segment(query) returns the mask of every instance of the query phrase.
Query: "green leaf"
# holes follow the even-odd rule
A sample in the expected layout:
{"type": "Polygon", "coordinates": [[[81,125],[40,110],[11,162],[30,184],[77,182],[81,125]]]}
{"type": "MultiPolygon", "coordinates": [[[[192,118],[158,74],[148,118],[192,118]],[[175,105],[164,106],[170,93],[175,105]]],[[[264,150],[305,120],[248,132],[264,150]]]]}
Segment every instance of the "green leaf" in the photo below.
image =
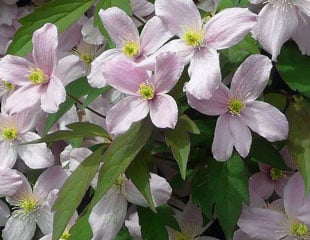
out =
{"type": "Polygon", "coordinates": [[[281,54],[278,56],[278,60],[276,64],[276,67],[284,81],[288,84],[291,89],[297,90],[306,96],[310,98],[310,86],[309,82],[310,76],[310,56],[301,55],[301,53],[297,46],[291,42],[284,46],[281,50],[281,54]]]}
{"type": "Polygon", "coordinates": [[[263,95],[263,101],[269,103],[277,108],[281,111],[283,112],[285,109],[287,105],[287,98],[284,94],[272,92],[270,92],[263,95]]]}
{"type": "Polygon", "coordinates": [[[227,161],[225,163],[221,163],[214,160],[209,163],[210,171],[214,172],[216,176],[216,183],[217,189],[215,197],[215,210],[217,214],[220,224],[225,234],[227,240],[231,239],[238,219],[241,213],[242,207],[242,203],[249,203],[248,184],[248,178],[247,171],[245,167],[243,162],[237,154],[233,154],[231,158],[227,161]]]}
{"type": "Polygon", "coordinates": [[[236,7],[239,6],[239,7],[243,6],[247,6],[249,3],[249,1],[247,0],[221,0],[217,8],[217,11],[219,11],[226,8],[236,7]]]}
{"type": "Polygon", "coordinates": [[[105,86],[107,87],[99,88],[91,88],[87,94],[87,96],[83,103],[83,104],[80,109],[83,110],[92,102],[99,96],[104,93],[110,90],[112,88],[109,86],[105,86]]]}
{"type": "Polygon", "coordinates": [[[58,197],[52,209],[56,211],[55,212],[53,227],[53,240],[58,240],[61,236],[74,212],[79,205],[98,169],[102,156],[103,147],[101,147],[84,160],[78,167],[69,177],[59,192],[58,197]]]}
{"type": "Polygon", "coordinates": [[[98,179],[98,183],[96,191],[94,196],[91,202],[87,208],[74,226],[72,230],[72,238],[75,240],[81,240],[90,239],[92,234],[90,227],[88,223],[88,218],[92,209],[97,203],[112,186],[118,177],[124,172],[146,143],[151,135],[152,129],[151,122],[147,119],[142,122],[135,123],[126,133],[116,138],[110,145],[103,156],[104,162],[104,167],[101,168],[98,179]]]}
{"type": "Polygon", "coordinates": [[[188,161],[190,150],[190,141],[189,132],[197,134],[201,133],[199,131],[199,130],[196,125],[188,116],[184,115],[180,115],[178,122],[175,128],[175,129],[170,130],[170,129],[166,131],[166,143],[170,146],[174,156],[179,166],[180,172],[183,179],[185,180],[186,174],[187,163],[188,161]]]}
{"type": "Polygon", "coordinates": [[[55,0],[34,9],[32,13],[19,20],[23,26],[20,28],[18,30],[14,36],[13,41],[10,45],[6,53],[20,56],[24,56],[30,52],[32,48],[32,38],[34,31],[40,28],[46,23],[52,23],[56,25],[59,32],[65,31],[69,26],[77,21],[84,13],[93,4],[94,0],[55,0]]]}
{"type": "Polygon", "coordinates": [[[122,228],[119,233],[116,237],[115,240],[133,240],[130,234],[126,228],[122,228]]]}
{"type": "Polygon", "coordinates": [[[149,179],[150,177],[147,159],[149,156],[147,153],[142,151],[129,166],[126,172],[126,176],[130,179],[131,179],[133,183],[141,193],[143,195],[151,209],[155,212],[157,212],[156,211],[151,193],[150,183],[149,179]]]}
{"type": "Polygon", "coordinates": [[[310,126],[309,122],[310,116],[310,101],[301,97],[294,96],[295,102],[291,102],[287,111],[286,115],[288,119],[289,123],[289,127],[288,146],[289,151],[292,155],[294,160],[298,166],[300,172],[304,180],[305,186],[305,190],[308,194],[310,191],[310,163],[309,159],[310,153],[310,126]]]}

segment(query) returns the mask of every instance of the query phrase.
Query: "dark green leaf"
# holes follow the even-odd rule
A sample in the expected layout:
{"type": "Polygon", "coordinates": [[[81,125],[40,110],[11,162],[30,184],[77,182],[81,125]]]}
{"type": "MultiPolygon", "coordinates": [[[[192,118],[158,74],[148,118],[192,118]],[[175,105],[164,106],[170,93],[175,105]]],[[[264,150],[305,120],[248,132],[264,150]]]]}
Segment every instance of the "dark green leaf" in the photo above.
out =
{"type": "Polygon", "coordinates": [[[128,231],[126,228],[122,228],[119,233],[116,237],[115,240],[133,240],[128,231]]]}
{"type": "Polygon", "coordinates": [[[102,158],[102,154],[103,148],[100,148],[84,160],[78,167],[70,176],[67,180],[64,185],[59,192],[58,197],[53,207],[55,211],[53,230],[53,240],[58,240],[61,236],[74,212],[77,208],[81,201],[97,171],[100,162],[102,158]]]}
{"type": "Polygon", "coordinates": [[[287,103],[287,98],[284,94],[271,92],[263,95],[263,101],[269,103],[277,108],[281,111],[283,112],[285,110],[287,103]]]}

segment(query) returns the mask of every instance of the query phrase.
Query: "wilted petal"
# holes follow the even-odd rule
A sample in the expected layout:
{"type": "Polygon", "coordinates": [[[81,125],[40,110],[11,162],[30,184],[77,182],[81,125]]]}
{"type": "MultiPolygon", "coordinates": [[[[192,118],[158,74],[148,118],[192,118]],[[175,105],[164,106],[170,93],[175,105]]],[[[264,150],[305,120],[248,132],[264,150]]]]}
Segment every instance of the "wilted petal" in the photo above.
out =
{"type": "Polygon", "coordinates": [[[0,155],[1,159],[0,166],[2,168],[12,168],[14,165],[16,161],[17,157],[17,153],[15,147],[13,143],[9,141],[2,140],[1,142],[0,140],[0,155]]]}
{"type": "Polygon", "coordinates": [[[114,239],[124,223],[127,210],[127,201],[122,195],[118,187],[112,187],[94,207],[92,211],[88,220],[91,226],[93,234],[92,240],[114,240],[114,239]]]}
{"type": "Polygon", "coordinates": [[[244,120],[249,127],[254,131],[268,140],[272,142],[286,139],[288,134],[288,123],[286,118],[284,114],[279,111],[278,109],[267,103],[259,101],[252,101],[254,102],[247,103],[246,107],[242,110],[241,115],[244,120]]]}
{"type": "Polygon", "coordinates": [[[23,182],[23,180],[20,174],[15,170],[0,167],[0,197],[9,196],[10,196],[16,193],[18,189],[22,186],[23,182]]]}
{"type": "Polygon", "coordinates": [[[116,7],[112,7],[104,11],[102,8],[99,12],[99,15],[102,21],[110,36],[115,43],[117,47],[122,47],[126,41],[138,43],[140,42],[139,35],[137,28],[131,18],[122,10],[116,7]]]}
{"type": "Polygon", "coordinates": [[[36,223],[34,219],[32,218],[19,218],[16,216],[11,216],[8,220],[2,233],[2,235],[3,239],[8,240],[18,239],[19,240],[32,240],[35,232],[36,227],[36,223]]]}
{"type": "Polygon", "coordinates": [[[156,16],[160,17],[168,27],[171,32],[180,37],[188,30],[195,31],[201,31],[202,26],[201,17],[197,8],[192,0],[181,0],[183,1],[173,0],[168,1],[166,0],[155,0],[155,12],[156,16]]]}
{"type": "Polygon", "coordinates": [[[298,26],[298,21],[296,12],[295,8],[287,7],[285,8],[282,4],[281,0],[278,4],[267,4],[261,11],[258,16],[258,22],[253,29],[253,33],[255,38],[260,42],[265,50],[272,54],[272,60],[275,61],[280,52],[280,50],[284,42],[286,42],[293,34],[296,30],[298,26]]]}
{"type": "Polygon", "coordinates": [[[250,31],[256,23],[256,19],[257,15],[245,8],[229,8],[223,10],[210,19],[207,23],[205,27],[205,42],[213,48],[218,49],[224,49],[232,46],[236,44],[242,40],[250,31]]]}
{"type": "Polygon", "coordinates": [[[184,86],[184,90],[199,99],[208,99],[212,96],[214,92],[219,86],[221,82],[221,74],[218,54],[216,50],[208,47],[205,47],[198,50],[191,60],[190,66],[188,71],[190,76],[190,81],[184,86]]]}
{"type": "Polygon", "coordinates": [[[56,67],[57,58],[56,55],[56,51],[58,44],[58,40],[57,29],[55,25],[50,23],[46,23],[44,26],[34,32],[32,40],[33,42],[33,57],[34,61],[40,69],[42,69],[45,74],[50,75],[53,71],[54,67],[56,67]]]}
{"type": "Polygon", "coordinates": [[[274,190],[274,184],[270,177],[265,173],[261,172],[258,172],[251,176],[251,177],[249,180],[249,188],[251,189],[261,197],[264,199],[266,199],[270,197],[274,190]]]}
{"type": "Polygon", "coordinates": [[[306,16],[306,15],[300,12],[298,12],[298,26],[296,31],[292,36],[293,39],[297,44],[302,54],[306,55],[310,55],[310,33],[309,29],[310,21],[310,16],[306,16]]]}
{"type": "MultiPolygon", "coordinates": [[[[33,169],[37,169],[49,167],[53,165],[54,163],[54,158],[50,149],[47,148],[46,143],[36,143],[38,144],[33,144],[17,145],[16,149],[20,158],[24,161],[26,165],[33,169]]],[[[20,136],[20,143],[24,143],[39,139],[41,137],[40,136],[32,132],[28,132],[20,136]]]]}
{"type": "Polygon", "coordinates": [[[178,116],[178,110],[177,105],[174,99],[170,96],[166,94],[160,94],[156,95],[154,99],[153,99],[149,102],[150,106],[150,116],[152,121],[156,127],[161,128],[174,128],[177,122],[178,116]]]}
{"type": "Polygon", "coordinates": [[[59,107],[59,105],[65,101],[66,97],[66,91],[62,82],[57,77],[53,75],[48,83],[46,91],[42,94],[41,99],[41,107],[45,112],[50,113],[54,113],[58,111],[59,107]]]}
{"type": "Polygon", "coordinates": [[[252,55],[246,59],[240,66],[235,73],[231,83],[231,91],[234,96],[245,101],[248,100],[255,100],[262,93],[268,82],[269,77],[272,66],[272,62],[268,57],[261,55],[252,55]]]}
{"type": "Polygon", "coordinates": [[[141,46],[142,54],[145,55],[149,55],[153,53],[166,42],[173,36],[168,30],[161,20],[161,19],[156,16],[155,16],[149,20],[145,25],[141,33],[141,46]]]}
{"type": "Polygon", "coordinates": [[[219,115],[223,114],[228,111],[227,105],[229,98],[230,92],[228,88],[223,84],[221,83],[219,87],[215,91],[211,98],[207,99],[198,99],[192,95],[188,92],[186,93],[188,102],[189,105],[193,108],[204,114],[209,115],[219,115]]]}
{"type": "Polygon", "coordinates": [[[229,126],[229,118],[232,117],[228,114],[224,114],[219,117],[216,124],[214,139],[212,145],[212,150],[213,156],[216,160],[221,161],[225,161],[230,158],[231,154],[232,154],[234,141],[230,133],[229,126]]]}
{"type": "Polygon", "coordinates": [[[132,123],[139,121],[145,118],[149,111],[148,101],[144,100],[139,97],[129,96],[124,99],[118,103],[112,108],[108,112],[106,118],[106,124],[108,129],[111,134],[121,134],[127,131],[130,127],[132,123]]]}

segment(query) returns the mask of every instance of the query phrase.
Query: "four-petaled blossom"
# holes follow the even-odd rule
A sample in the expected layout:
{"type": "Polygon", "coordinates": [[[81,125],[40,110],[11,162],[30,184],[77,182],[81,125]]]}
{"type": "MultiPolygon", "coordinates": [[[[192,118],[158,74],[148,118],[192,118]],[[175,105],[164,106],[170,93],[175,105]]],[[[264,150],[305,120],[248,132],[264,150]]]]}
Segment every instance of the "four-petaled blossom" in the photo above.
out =
{"type": "Polygon", "coordinates": [[[222,83],[210,99],[200,100],[196,98],[191,94],[187,93],[188,102],[190,106],[207,115],[220,115],[216,123],[215,134],[212,146],[212,150],[214,158],[220,161],[225,161],[231,156],[234,146],[241,156],[245,157],[248,155],[252,141],[252,137],[249,128],[256,132],[268,140],[272,142],[286,139],[288,134],[288,123],[284,114],[274,107],[267,103],[260,101],[255,101],[266,87],[272,66],[270,58],[260,55],[252,55],[245,60],[240,66],[233,77],[230,90],[222,83]]]}
{"type": "Polygon", "coordinates": [[[226,9],[212,17],[204,26],[198,10],[192,0],[157,0],[155,3],[155,14],[162,19],[164,23],[168,26],[169,30],[180,38],[169,42],[158,52],[167,51],[175,51],[179,55],[183,57],[185,63],[190,62],[189,72],[190,80],[185,86],[185,90],[199,99],[210,98],[215,90],[220,86],[221,78],[219,60],[217,50],[225,49],[234,45],[241,41],[250,31],[256,23],[256,15],[245,8],[234,8],[226,9]]]}
{"type": "Polygon", "coordinates": [[[57,54],[58,38],[56,26],[48,23],[34,32],[32,40],[33,44],[33,49],[32,54],[33,62],[21,57],[9,55],[4,56],[0,62],[0,79],[20,87],[8,97],[5,107],[11,114],[19,112],[34,105],[39,102],[41,103],[41,107],[45,112],[52,113],[57,111],[60,103],[64,102],[66,97],[66,93],[64,85],[80,77],[84,74],[83,65],[75,55],[69,55],[58,60],[57,54]]]}
{"type": "Polygon", "coordinates": [[[148,72],[141,68],[136,67],[133,62],[118,60],[111,61],[106,67],[105,73],[105,77],[111,86],[120,91],[129,95],[118,103],[108,111],[106,118],[106,124],[108,129],[111,134],[119,134],[123,133],[129,129],[132,123],[142,120],[150,113],[151,119],[155,126],[161,128],[174,128],[177,122],[178,112],[177,104],[173,98],[167,94],[176,84],[183,70],[183,65],[175,53],[163,53],[157,57],[156,62],[155,70],[154,74],[150,77],[148,72]]]}
{"type": "MultiPolygon", "coordinates": [[[[280,53],[281,48],[284,43],[291,38],[295,41],[303,54],[310,55],[310,32],[309,28],[310,20],[310,0],[268,0],[267,3],[259,13],[257,19],[258,21],[252,32],[255,38],[261,43],[262,47],[272,55],[272,60],[275,61],[280,53]]],[[[250,0],[251,3],[256,4],[263,3],[265,0],[250,0]]]]}

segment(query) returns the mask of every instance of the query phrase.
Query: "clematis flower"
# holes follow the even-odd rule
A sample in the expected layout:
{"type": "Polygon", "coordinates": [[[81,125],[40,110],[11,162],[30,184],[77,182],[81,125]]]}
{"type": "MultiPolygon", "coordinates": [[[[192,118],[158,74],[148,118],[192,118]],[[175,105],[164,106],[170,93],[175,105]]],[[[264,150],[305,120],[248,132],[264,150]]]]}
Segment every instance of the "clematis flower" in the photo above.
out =
{"type": "Polygon", "coordinates": [[[256,23],[256,15],[247,9],[241,8],[234,8],[226,9],[217,14],[213,17],[204,25],[203,25],[199,11],[192,0],[155,0],[155,14],[167,25],[169,30],[180,38],[170,41],[159,50],[159,52],[170,51],[174,51],[183,58],[185,65],[190,61],[189,71],[190,81],[186,84],[184,89],[192,95],[199,99],[205,99],[210,98],[215,90],[219,87],[221,80],[219,61],[217,50],[225,49],[234,45],[241,41],[250,31],[256,23]]]}
{"type": "MultiPolygon", "coordinates": [[[[92,240],[99,240],[103,239],[108,240],[113,240],[116,236],[123,224],[125,220],[127,209],[127,201],[137,205],[148,207],[147,203],[143,196],[133,184],[133,183],[124,176],[120,176],[113,186],[95,206],[90,214],[89,221],[93,232],[93,236],[92,240]]],[[[169,200],[172,190],[168,182],[163,178],[151,173],[150,183],[151,193],[156,207],[166,203],[169,200]]]]}
{"type": "Polygon", "coordinates": [[[207,115],[220,115],[216,123],[215,134],[212,146],[212,152],[215,159],[219,161],[225,161],[231,156],[234,146],[242,157],[246,157],[248,155],[252,141],[252,137],[249,128],[256,132],[268,140],[272,142],[286,139],[288,134],[288,123],[284,114],[274,107],[267,103],[255,100],[262,92],[267,84],[272,64],[268,57],[260,55],[252,55],[245,60],[239,67],[233,77],[230,90],[222,83],[210,99],[200,100],[187,92],[188,104],[195,109],[207,115]]]}
{"type": "Polygon", "coordinates": [[[24,58],[16,56],[7,55],[0,60],[0,79],[4,80],[12,84],[20,87],[8,97],[6,104],[6,110],[11,114],[19,112],[28,108],[40,102],[42,110],[46,112],[52,113],[57,111],[60,103],[64,102],[66,97],[66,92],[64,86],[71,81],[76,79],[84,74],[83,66],[78,57],[73,55],[70,55],[60,59],[57,56],[57,47],[58,43],[57,30],[56,26],[52,24],[45,24],[43,27],[34,32],[32,40],[33,44],[33,53],[32,51],[33,63],[24,58]]]}
{"type": "MultiPolygon", "coordinates": [[[[51,211],[51,205],[48,200],[50,194],[54,189],[58,189],[63,185],[68,175],[58,166],[55,167],[52,167],[44,171],[39,177],[33,188],[33,192],[30,184],[24,175],[15,170],[9,169],[0,169],[0,179],[11,178],[11,176],[20,176],[15,180],[22,183],[18,189],[16,190],[14,194],[7,196],[7,201],[15,208],[8,220],[2,233],[3,240],[17,239],[24,240],[32,240],[35,232],[37,223],[44,235],[52,232],[53,215],[51,211]]],[[[3,187],[0,183],[0,195],[2,195],[1,191],[3,187]]]]}
{"type": "Polygon", "coordinates": [[[152,54],[166,42],[172,35],[158,17],[154,17],[145,24],[140,37],[138,30],[133,21],[124,11],[115,7],[113,7],[106,10],[100,10],[99,14],[104,25],[113,41],[116,45],[116,49],[111,49],[104,52],[91,63],[91,71],[88,76],[88,80],[91,86],[98,88],[104,87],[107,83],[104,74],[107,63],[114,58],[121,57],[125,57],[133,61],[137,62],[152,54]]]}
{"type": "Polygon", "coordinates": [[[8,206],[1,200],[0,201],[0,224],[1,228],[3,225],[4,227],[6,223],[8,218],[9,218],[10,214],[10,210],[8,206]]]}
{"type": "Polygon", "coordinates": [[[54,158],[51,151],[47,147],[45,143],[31,144],[27,144],[23,145],[23,143],[29,142],[40,138],[40,136],[35,133],[31,131],[36,123],[37,118],[33,116],[35,116],[34,111],[23,111],[19,113],[9,116],[1,114],[0,117],[0,152],[1,160],[0,165],[1,167],[12,168],[14,165],[18,156],[24,161],[26,165],[33,169],[44,168],[52,166],[54,163],[54,158]]]}
{"type": "Polygon", "coordinates": [[[116,60],[110,62],[106,67],[105,73],[104,75],[110,85],[120,91],[129,95],[118,103],[108,111],[106,118],[106,123],[108,130],[111,134],[119,134],[123,133],[129,129],[132,123],[142,120],[150,113],[151,119],[155,126],[161,128],[174,128],[176,124],[178,111],[176,102],[172,97],[167,94],[176,84],[183,70],[183,65],[176,54],[168,53],[164,53],[157,57],[156,65],[154,75],[150,77],[146,70],[136,67],[133,62],[116,60]]]}
{"type": "Polygon", "coordinates": [[[285,187],[284,191],[283,202],[277,200],[274,205],[269,208],[255,208],[244,207],[241,215],[238,221],[238,225],[242,231],[249,235],[252,238],[263,240],[295,240],[310,239],[310,195],[304,195],[304,183],[299,173],[295,173],[290,179],[285,187]]]}
{"type": "MultiPolygon", "coordinates": [[[[264,49],[272,55],[272,60],[276,61],[277,57],[280,53],[281,48],[284,43],[291,38],[296,42],[302,54],[310,55],[310,32],[309,28],[310,20],[310,4],[309,0],[269,0],[260,12],[257,19],[258,20],[257,24],[253,29],[253,35],[260,43],[264,49]]],[[[264,0],[250,0],[251,3],[256,4],[265,2],[264,0]]]]}

